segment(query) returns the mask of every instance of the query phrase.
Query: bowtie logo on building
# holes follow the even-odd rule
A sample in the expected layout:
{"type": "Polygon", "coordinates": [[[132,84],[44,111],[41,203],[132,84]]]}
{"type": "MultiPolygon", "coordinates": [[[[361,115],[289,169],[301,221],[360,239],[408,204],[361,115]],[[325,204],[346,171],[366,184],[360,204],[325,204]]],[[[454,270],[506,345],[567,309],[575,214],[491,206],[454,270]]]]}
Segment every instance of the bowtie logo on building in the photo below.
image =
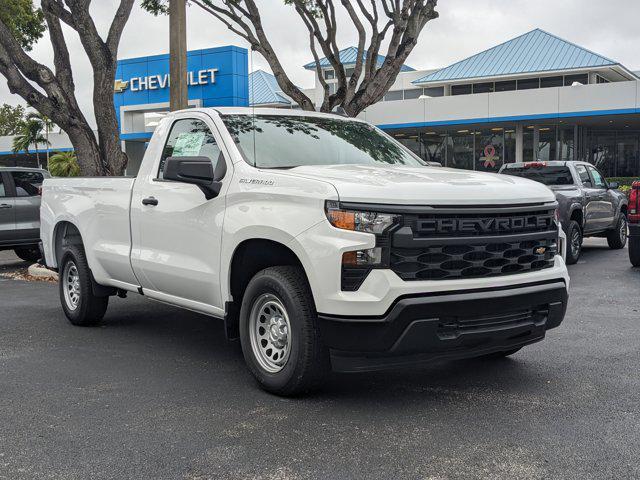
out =
{"type": "Polygon", "coordinates": [[[129,81],[124,81],[119,79],[114,81],[114,92],[116,93],[120,93],[127,89],[129,85],[129,81]]]}

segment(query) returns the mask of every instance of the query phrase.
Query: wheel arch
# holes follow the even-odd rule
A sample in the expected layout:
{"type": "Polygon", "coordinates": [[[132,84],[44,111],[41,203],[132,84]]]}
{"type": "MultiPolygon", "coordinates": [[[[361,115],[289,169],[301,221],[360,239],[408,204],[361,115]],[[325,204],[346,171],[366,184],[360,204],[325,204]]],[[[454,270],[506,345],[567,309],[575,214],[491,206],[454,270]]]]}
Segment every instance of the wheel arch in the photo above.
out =
{"type": "Polygon", "coordinates": [[[53,253],[56,266],[59,267],[65,245],[78,245],[84,247],[82,235],[78,227],[72,222],[68,220],[61,220],[55,224],[53,232],[53,253]]]}
{"type": "Polygon", "coordinates": [[[309,278],[303,262],[300,257],[293,249],[291,244],[286,244],[277,240],[266,238],[247,238],[237,244],[230,258],[228,274],[221,278],[226,284],[227,292],[225,306],[225,329],[228,339],[237,338],[239,334],[238,327],[239,314],[243,296],[249,282],[254,275],[263,269],[274,266],[300,266],[309,284],[309,278]]]}

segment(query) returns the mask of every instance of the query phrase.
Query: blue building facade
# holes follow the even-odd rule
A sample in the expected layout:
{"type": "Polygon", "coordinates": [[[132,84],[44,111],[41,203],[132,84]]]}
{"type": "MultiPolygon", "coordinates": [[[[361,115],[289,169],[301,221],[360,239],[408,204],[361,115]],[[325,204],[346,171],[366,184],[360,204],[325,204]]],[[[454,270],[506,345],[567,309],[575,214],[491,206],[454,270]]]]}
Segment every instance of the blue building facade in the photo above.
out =
{"type": "MultiPolygon", "coordinates": [[[[114,102],[120,125],[120,134],[124,150],[129,158],[128,174],[136,173],[143,156],[146,144],[159,120],[169,109],[170,80],[169,73],[169,54],[142,57],[119,60],[114,87],[114,102]]],[[[233,46],[225,46],[213,48],[189,51],[187,55],[188,97],[190,107],[240,106],[249,106],[248,51],[244,48],[233,46]]]]}

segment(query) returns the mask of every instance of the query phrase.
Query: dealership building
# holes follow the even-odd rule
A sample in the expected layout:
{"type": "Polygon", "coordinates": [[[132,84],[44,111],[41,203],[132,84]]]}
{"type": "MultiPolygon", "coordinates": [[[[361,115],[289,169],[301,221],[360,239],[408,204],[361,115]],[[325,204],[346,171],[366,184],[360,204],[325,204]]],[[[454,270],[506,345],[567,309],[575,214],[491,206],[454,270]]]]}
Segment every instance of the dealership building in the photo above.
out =
{"type": "MultiPolygon", "coordinates": [[[[539,29],[536,29],[441,69],[419,71],[405,65],[384,99],[366,109],[360,117],[384,129],[421,157],[454,168],[495,171],[505,162],[543,160],[587,160],[598,166],[606,176],[640,176],[640,79],[637,74],[615,61],[539,29]]],[[[272,74],[259,70],[248,74],[247,50],[230,46],[188,52],[190,106],[236,106],[249,105],[288,108],[296,107],[279,88],[272,74]]],[[[168,55],[119,60],[114,101],[119,114],[123,146],[131,161],[126,173],[135,174],[151,132],[168,109],[168,55]]],[[[0,164],[18,163],[24,155],[11,155],[9,137],[0,137],[0,164]]],[[[340,52],[348,74],[355,64],[357,49],[350,47],[340,52]]],[[[335,75],[327,60],[321,60],[322,74],[331,88],[335,90],[335,75]]],[[[323,95],[322,85],[316,77],[315,85],[304,91],[320,105],[323,95]]],[[[71,148],[63,133],[53,140],[52,150],[71,148]]],[[[315,71],[313,62],[303,67],[315,71]]]]}

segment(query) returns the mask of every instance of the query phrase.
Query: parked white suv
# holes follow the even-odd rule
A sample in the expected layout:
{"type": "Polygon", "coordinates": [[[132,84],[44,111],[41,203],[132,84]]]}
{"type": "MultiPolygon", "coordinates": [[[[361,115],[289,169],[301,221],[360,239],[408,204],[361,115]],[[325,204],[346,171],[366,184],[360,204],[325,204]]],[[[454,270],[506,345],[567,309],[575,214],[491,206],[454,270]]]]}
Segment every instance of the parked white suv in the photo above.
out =
{"type": "Polygon", "coordinates": [[[59,269],[61,305],[72,324],[94,324],[104,316],[109,296],[131,292],[225,320],[228,337],[239,337],[249,369],[265,389],[282,395],[298,393],[317,383],[329,365],[340,371],[372,370],[441,359],[509,354],[544,337],[546,330],[559,325],[565,313],[569,279],[563,258],[564,238],[555,216],[555,196],[546,186],[522,178],[426,166],[419,158],[378,129],[362,121],[308,112],[219,108],[182,111],[167,116],[154,131],[137,178],[46,179],[41,212],[43,248],[48,266],[59,269]]]}

